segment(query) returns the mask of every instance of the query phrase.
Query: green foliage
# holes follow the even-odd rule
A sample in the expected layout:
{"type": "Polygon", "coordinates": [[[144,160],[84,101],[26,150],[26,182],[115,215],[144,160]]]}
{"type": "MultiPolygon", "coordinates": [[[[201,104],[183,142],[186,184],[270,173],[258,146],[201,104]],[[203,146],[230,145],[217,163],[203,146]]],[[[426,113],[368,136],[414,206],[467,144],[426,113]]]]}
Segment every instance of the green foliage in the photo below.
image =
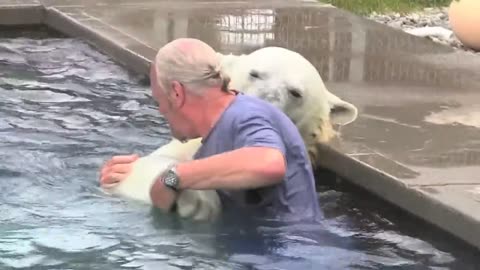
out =
{"type": "Polygon", "coordinates": [[[438,7],[451,5],[450,4],[452,0],[318,0],[324,3],[329,3],[339,8],[345,9],[357,14],[362,15],[366,15],[374,11],[382,13],[391,12],[395,12],[404,13],[409,12],[427,7],[438,7]]]}

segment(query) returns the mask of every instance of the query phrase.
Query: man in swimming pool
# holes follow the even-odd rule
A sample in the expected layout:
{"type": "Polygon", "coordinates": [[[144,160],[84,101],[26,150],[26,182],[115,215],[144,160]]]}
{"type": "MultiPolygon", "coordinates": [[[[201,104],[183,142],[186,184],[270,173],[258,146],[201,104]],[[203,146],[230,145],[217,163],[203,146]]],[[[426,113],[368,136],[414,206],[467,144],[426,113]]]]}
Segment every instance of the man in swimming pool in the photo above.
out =
{"type": "MultiPolygon", "coordinates": [[[[214,50],[206,44],[198,40],[185,38],[175,40],[167,44],[158,51],[150,72],[152,95],[158,103],[160,112],[169,123],[173,136],[181,141],[201,137],[203,144],[192,161],[177,164],[164,175],[159,178],[152,187],[151,196],[155,206],[169,211],[174,204],[177,189],[213,189],[217,191],[222,201],[223,207],[227,212],[229,206],[258,213],[263,216],[285,220],[316,219],[320,213],[312,168],[302,138],[297,128],[284,113],[270,104],[258,98],[241,94],[227,89],[228,81],[220,72],[218,59],[214,50]]],[[[102,169],[101,183],[110,183],[123,180],[131,168],[130,164],[138,157],[134,155],[113,157],[102,169]]]]}

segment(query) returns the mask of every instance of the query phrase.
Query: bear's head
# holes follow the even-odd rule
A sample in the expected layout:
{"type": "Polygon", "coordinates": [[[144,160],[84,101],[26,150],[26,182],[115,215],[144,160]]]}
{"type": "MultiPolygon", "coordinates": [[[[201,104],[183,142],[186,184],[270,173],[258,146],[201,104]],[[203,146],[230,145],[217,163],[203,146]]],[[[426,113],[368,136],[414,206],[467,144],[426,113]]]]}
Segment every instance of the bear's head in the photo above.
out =
{"type": "Polygon", "coordinates": [[[271,103],[286,113],[299,130],[304,140],[312,162],[316,161],[317,151],[315,146],[319,143],[328,143],[336,134],[332,125],[346,125],[357,119],[357,107],[341,99],[327,90],[320,75],[314,66],[299,53],[280,47],[265,47],[244,55],[225,55],[217,53],[221,60],[222,70],[231,80],[228,88],[237,90],[249,95],[257,96],[271,103]]]}

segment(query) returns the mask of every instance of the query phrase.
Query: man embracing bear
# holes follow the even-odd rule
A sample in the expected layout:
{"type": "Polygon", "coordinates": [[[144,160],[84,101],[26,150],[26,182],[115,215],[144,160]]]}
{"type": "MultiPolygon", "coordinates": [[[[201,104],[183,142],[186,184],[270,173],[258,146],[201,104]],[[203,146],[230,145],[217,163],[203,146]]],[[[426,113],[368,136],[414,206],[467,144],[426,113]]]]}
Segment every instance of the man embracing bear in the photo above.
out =
{"type": "MultiPolygon", "coordinates": [[[[169,123],[174,139],[187,140],[202,137],[202,145],[195,155],[194,160],[175,164],[158,177],[151,189],[150,196],[155,206],[168,211],[174,207],[178,191],[183,189],[216,190],[220,196],[224,211],[231,209],[239,209],[268,218],[285,221],[316,220],[320,217],[320,213],[312,168],[305,145],[297,128],[283,112],[260,98],[240,94],[234,90],[227,89],[228,80],[219,70],[219,61],[213,48],[198,39],[181,38],[168,43],[159,50],[151,67],[150,75],[152,95],[159,107],[159,111],[169,123]]],[[[127,177],[137,156],[133,155],[113,156],[101,169],[101,184],[109,184],[121,181],[127,177]]]]}

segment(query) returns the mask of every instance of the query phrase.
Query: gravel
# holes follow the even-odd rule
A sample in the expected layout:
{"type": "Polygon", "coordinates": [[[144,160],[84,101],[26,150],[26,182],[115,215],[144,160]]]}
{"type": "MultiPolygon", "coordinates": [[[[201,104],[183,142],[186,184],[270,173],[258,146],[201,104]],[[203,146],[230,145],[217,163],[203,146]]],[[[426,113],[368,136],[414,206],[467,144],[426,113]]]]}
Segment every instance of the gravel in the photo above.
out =
{"type": "Polygon", "coordinates": [[[426,8],[419,12],[410,13],[405,15],[400,15],[399,13],[381,14],[374,12],[368,16],[368,18],[395,28],[400,29],[408,33],[428,38],[436,42],[448,45],[454,48],[474,53],[480,55],[480,51],[476,52],[471,49],[464,46],[455,36],[449,24],[448,11],[448,7],[441,7],[437,8],[426,8]]]}

